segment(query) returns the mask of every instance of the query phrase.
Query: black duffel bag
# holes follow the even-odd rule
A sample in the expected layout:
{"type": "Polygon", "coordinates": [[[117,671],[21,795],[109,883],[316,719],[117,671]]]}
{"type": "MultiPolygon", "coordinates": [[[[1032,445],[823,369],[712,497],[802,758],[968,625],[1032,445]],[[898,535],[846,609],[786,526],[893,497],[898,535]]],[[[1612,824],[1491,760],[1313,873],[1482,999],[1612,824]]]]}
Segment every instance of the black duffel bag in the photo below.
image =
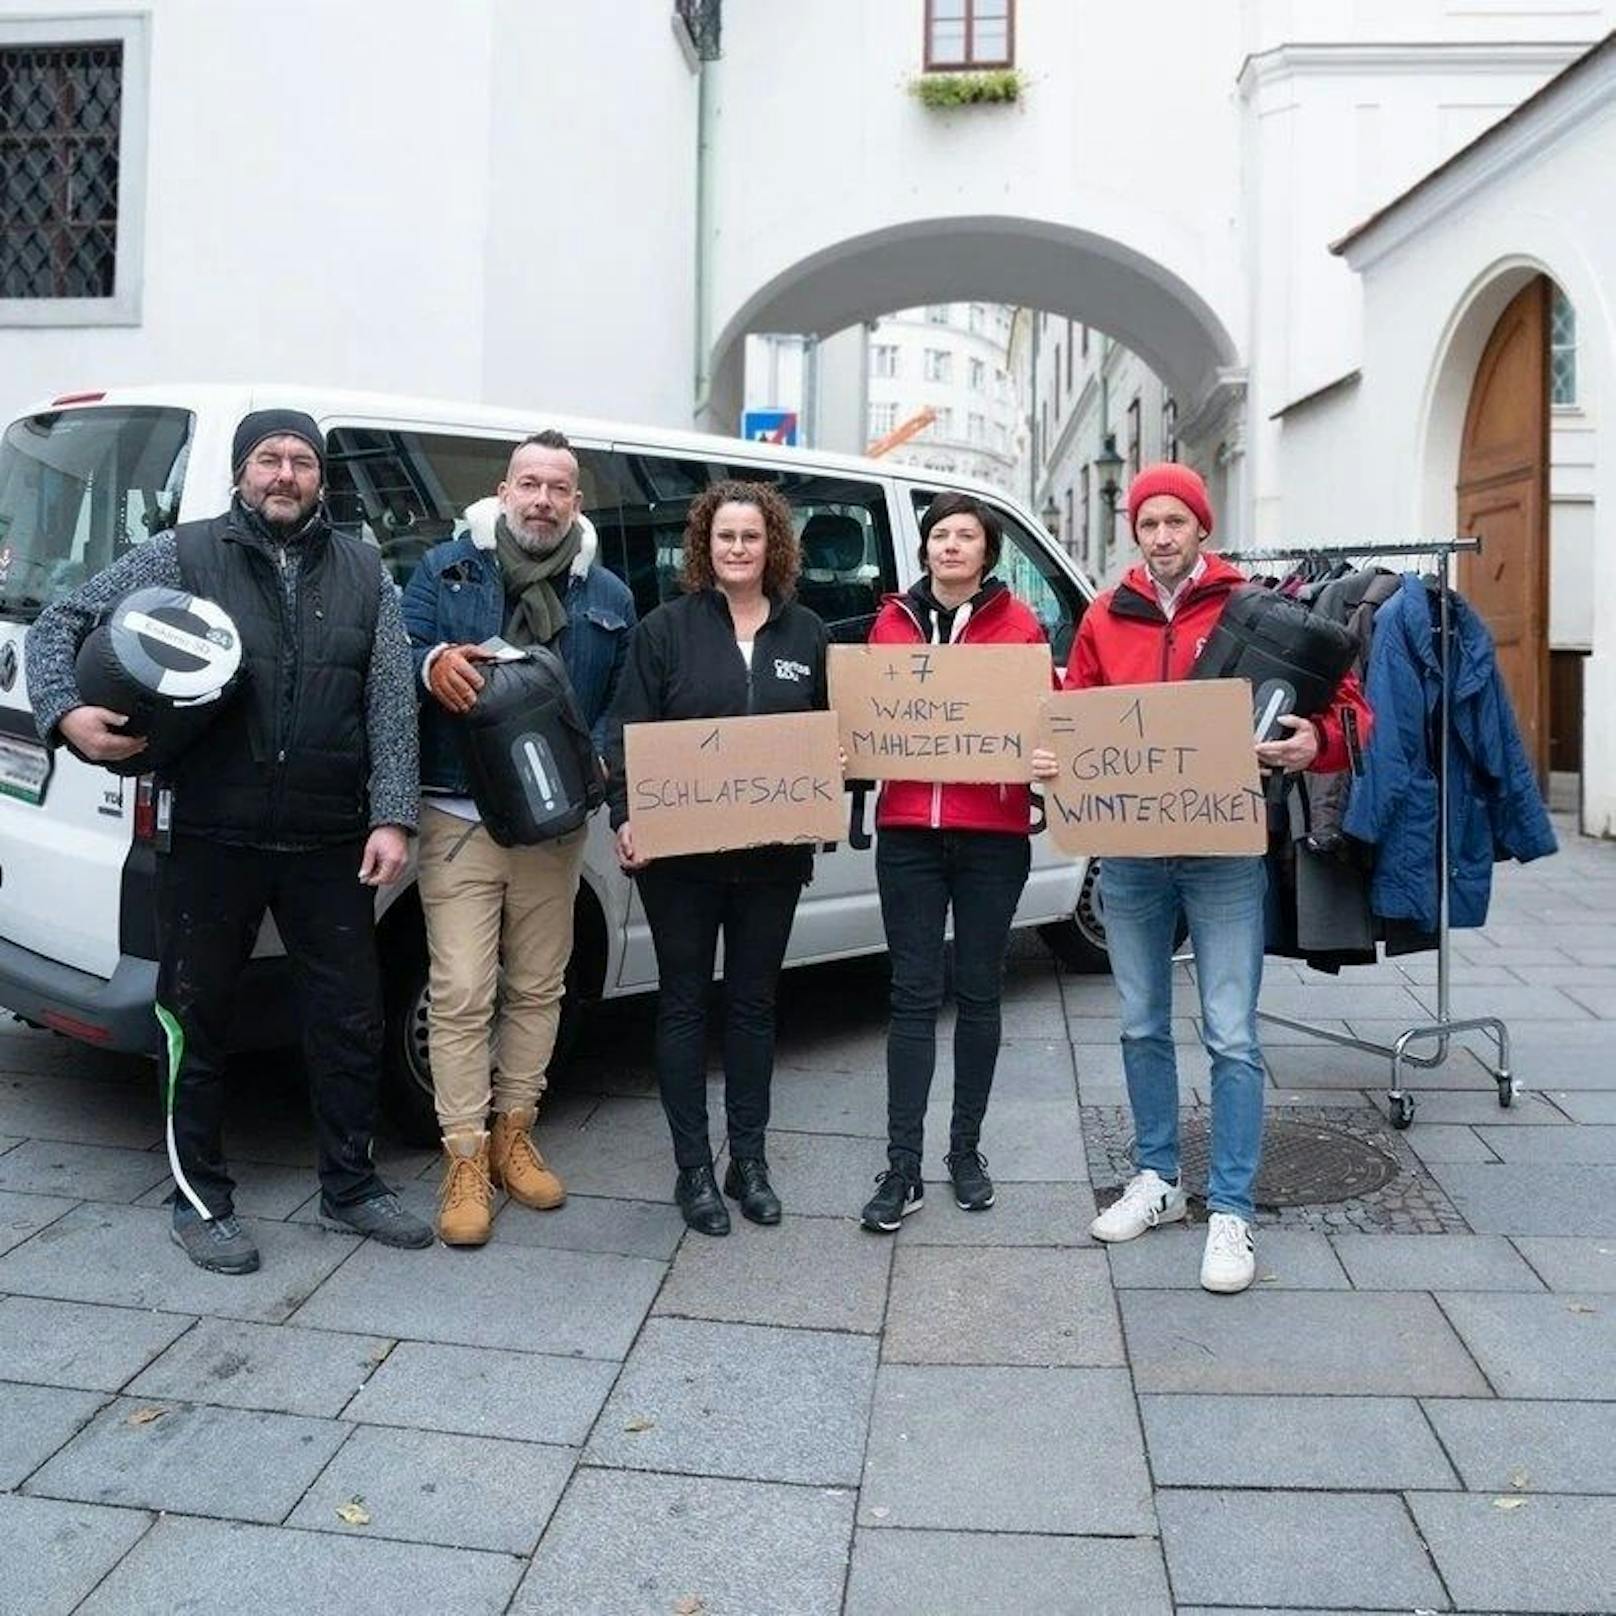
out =
{"type": "Polygon", "coordinates": [[[178,588],[151,586],[128,593],[83,641],[76,658],[75,677],[83,702],[125,715],[129,721],[120,733],[148,740],[145,749],[126,760],[101,762],[100,766],[122,776],[167,773],[232,701],[244,678],[240,634],[232,618],[214,602],[178,588]]]}
{"type": "Polygon", "coordinates": [[[604,780],[599,759],[561,658],[543,646],[532,646],[515,656],[475,664],[484,682],[471,709],[454,723],[457,743],[484,826],[497,844],[506,847],[533,845],[558,838],[582,826],[590,813],[604,801],[604,780]]]}
{"type": "Polygon", "coordinates": [[[1277,720],[1287,714],[1309,718],[1325,709],[1342,677],[1353,666],[1359,648],[1349,629],[1316,614],[1306,606],[1260,585],[1244,584],[1234,590],[1191,671],[1192,679],[1246,678],[1253,687],[1256,740],[1280,739],[1286,733],[1277,720]]]}

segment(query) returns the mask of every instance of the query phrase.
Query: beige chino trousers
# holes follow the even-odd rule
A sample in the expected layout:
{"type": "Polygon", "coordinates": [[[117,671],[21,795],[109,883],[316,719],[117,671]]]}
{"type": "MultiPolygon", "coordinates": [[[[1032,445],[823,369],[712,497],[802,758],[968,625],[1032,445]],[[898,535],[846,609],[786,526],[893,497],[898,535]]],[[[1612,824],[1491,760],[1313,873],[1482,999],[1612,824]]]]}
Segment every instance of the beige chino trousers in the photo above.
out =
{"type": "Polygon", "coordinates": [[[438,1117],[443,1133],[484,1129],[489,1112],[536,1107],[544,1090],[558,1026],[565,974],[573,943],[573,910],[584,856],[586,829],[531,847],[501,848],[482,827],[423,803],[419,839],[418,883],[425,916],[430,966],[429,1047],[438,1117]]]}

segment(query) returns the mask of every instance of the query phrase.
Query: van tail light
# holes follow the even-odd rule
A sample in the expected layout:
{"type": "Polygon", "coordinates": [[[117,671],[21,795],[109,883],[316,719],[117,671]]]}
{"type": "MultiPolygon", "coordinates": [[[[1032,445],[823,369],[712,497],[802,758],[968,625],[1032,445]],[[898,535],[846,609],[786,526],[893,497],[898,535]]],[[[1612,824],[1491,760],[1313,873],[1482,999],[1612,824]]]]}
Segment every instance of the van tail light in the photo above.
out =
{"type": "Polygon", "coordinates": [[[98,402],[105,398],[104,390],[88,391],[72,392],[59,395],[52,399],[52,406],[58,406],[98,402]]]}
{"type": "Polygon", "coordinates": [[[144,775],[137,777],[133,817],[134,840],[140,843],[156,843],[158,831],[158,790],[154,775],[144,775]]]}
{"type": "Polygon", "coordinates": [[[93,1044],[101,1044],[109,1041],[112,1032],[108,1028],[59,1011],[47,1010],[40,1017],[42,1024],[58,1033],[93,1044]]]}

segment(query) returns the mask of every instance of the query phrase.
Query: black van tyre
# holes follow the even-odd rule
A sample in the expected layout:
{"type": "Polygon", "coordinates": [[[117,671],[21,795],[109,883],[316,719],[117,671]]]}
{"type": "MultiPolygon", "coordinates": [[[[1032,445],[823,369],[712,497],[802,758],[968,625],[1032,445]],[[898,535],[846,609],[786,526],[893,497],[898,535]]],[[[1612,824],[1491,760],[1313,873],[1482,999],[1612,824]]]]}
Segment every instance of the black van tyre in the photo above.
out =
{"type": "MultiPolygon", "coordinates": [[[[1110,974],[1110,966],[1099,887],[1100,860],[1096,857],[1089,860],[1072,919],[1043,925],[1038,928],[1039,936],[1065,969],[1076,974],[1110,974]]],[[[1182,947],[1188,935],[1188,927],[1181,913],[1175,930],[1174,951],[1182,947]]]]}
{"type": "MultiPolygon", "coordinates": [[[[441,1141],[433,1094],[428,1039],[429,977],[424,925],[417,897],[412,892],[383,923],[381,945],[385,1014],[383,1102],[401,1140],[415,1147],[434,1148],[441,1141]]],[[[575,906],[575,945],[566,975],[566,988],[550,1070],[552,1077],[565,1065],[575,1048],[588,1004],[599,995],[604,969],[604,927],[596,902],[582,889],[575,906]]]]}

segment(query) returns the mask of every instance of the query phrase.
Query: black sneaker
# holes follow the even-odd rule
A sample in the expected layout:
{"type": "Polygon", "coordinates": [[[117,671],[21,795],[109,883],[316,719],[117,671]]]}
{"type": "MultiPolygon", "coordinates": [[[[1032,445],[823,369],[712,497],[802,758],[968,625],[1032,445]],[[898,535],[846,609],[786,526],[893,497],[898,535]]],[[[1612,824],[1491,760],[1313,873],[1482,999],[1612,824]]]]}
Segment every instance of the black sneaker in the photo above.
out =
{"type": "Polygon", "coordinates": [[[406,1211],[395,1194],[384,1192],[367,1200],[344,1206],[333,1205],[322,1193],[318,1220],[327,1228],[373,1238],[381,1244],[405,1249],[421,1249],[432,1245],[435,1237],[430,1225],[406,1211]]]}
{"type": "Polygon", "coordinates": [[[913,1171],[895,1164],[876,1177],[877,1192],[864,1207],[861,1216],[862,1226],[874,1232],[891,1233],[899,1228],[903,1218],[921,1209],[924,1201],[924,1187],[917,1169],[913,1171]]]}
{"type": "Polygon", "coordinates": [[[229,1275],[242,1275],[258,1271],[261,1257],[255,1244],[233,1214],[205,1220],[187,1201],[175,1204],[171,1228],[171,1238],[197,1266],[209,1271],[229,1275]]]}
{"type": "Polygon", "coordinates": [[[964,1211],[982,1211],[993,1206],[995,1199],[994,1186],[986,1171],[987,1160],[977,1149],[952,1153],[944,1158],[953,1186],[957,1206],[964,1211]]]}

